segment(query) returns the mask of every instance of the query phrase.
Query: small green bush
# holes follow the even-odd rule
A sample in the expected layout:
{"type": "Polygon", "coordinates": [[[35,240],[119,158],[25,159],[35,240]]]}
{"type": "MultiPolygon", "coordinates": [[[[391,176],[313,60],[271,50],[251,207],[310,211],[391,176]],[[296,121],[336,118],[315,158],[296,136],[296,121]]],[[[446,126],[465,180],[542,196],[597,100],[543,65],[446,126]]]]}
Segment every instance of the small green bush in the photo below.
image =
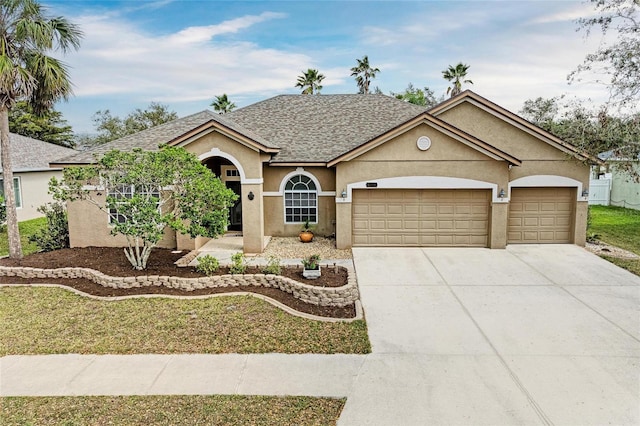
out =
{"type": "Polygon", "coordinates": [[[46,219],[46,226],[38,232],[29,237],[29,242],[36,244],[41,251],[47,252],[69,247],[69,233],[67,215],[64,203],[54,202],[40,206],[37,210],[45,215],[46,219]]]}
{"type": "Polygon", "coordinates": [[[196,266],[196,270],[201,273],[203,273],[208,276],[212,276],[218,271],[219,267],[219,263],[218,259],[208,254],[198,258],[198,265],[196,266]]]}
{"type": "Polygon", "coordinates": [[[263,268],[262,272],[265,274],[269,274],[278,275],[281,273],[282,267],[281,263],[279,258],[275,256],[270,256],[267,265],[263,268]]]}
{"type": "Polygon", "coordinates": [[[247,266],[246,258],[243,253],[239,252],[231,256],[232,264],[230,267],[230,274],[243,274],[246,272],[247,266]]]}

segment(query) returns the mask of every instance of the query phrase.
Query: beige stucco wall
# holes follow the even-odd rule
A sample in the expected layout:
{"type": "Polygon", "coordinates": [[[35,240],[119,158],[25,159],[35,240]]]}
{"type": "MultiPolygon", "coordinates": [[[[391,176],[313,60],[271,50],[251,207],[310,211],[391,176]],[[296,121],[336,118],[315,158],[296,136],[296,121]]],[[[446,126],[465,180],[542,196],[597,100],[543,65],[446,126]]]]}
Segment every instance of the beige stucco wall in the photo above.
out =
{"type": "MultiPolygon", "coordinates": [[[[514,156],[522,161],[522,165],[512,167],[509,174],[509,181],[532,176],[556,176],[569,178],[579,182],[584,190],[589,187],[589,165],[583,163],[566,153],[542,140],[472,104],[464,102],[451,109],[443,112],[438,117],[498,148],[514,156]]],[[[587,201],[583,200],[580,193],[576,192],[576,203],[574,227],[574,243],[578,245],[585,245],[587,201]]],[[[547,185],[553,186],[552,178],[547,185]]]]}
{"type": "Polygon", "coordinates": [[[44,216],[36,210],[39,207],[53,200],[50,194],[48,194],[48,186],[49,180],[53,177],[60,178],[63,172],[55,171],[20,172],[14,173],[14,176],[19,178],[22,201],[22,206],[17,209],[17,213],[18,221],[24,221],[44,216]]]}
{"type": "MultiPolygon", "coordinates": [[[[212,158],[220,154],[216,151],[211,150],[218,150],[225,155],[232,157],[239,167],[243,170],[244,176],[241,182],[242,202],[242,223],[244,252],[249,253],[261,253],[264,248],[264,204],[262,195],[263,189],[262,162],[268,160],[267,156],[261,155],[258,149],[243,144],[221,133],[215,131],[185,145],[186,150],[195,154],[203,160],[211,154],[212,158]],[[254,195],[254,200],[249,200],[248,195],[251,191],[254,195]]],[[[180,245],[186,247],[197,246],[195,242],[184,243],[180,245]]]]}
{"type": "MultiPolygon", "coordinates": [[[[440,132],[427,124],[422,124],[352,160],[338,164],[336,168],[336,186],[339,194],[351,184],[373,180],[398,177],[435,177],[446,178],[450,177],[467,179],[495,184],[498,189],[507,188],[509,177],[508,163],[494,159],[440,132]],[[428,136],[433,143],[427,151],[419,150],[416,143],[419,136],[428,136]]],[[[352,221],[352,204],[348,202],[339,202],[336,206],[337,236],[337,244],[339,248],[351,247],[352,221]]],[[[490,220],[490,247],[503,248],[506,243],[506,229],[493,229],[502,227],[506,221],[506,209],[502,206],[491,209],[490,220]]]]}
{"type": "MultiPolygon", "coordinates": [[[[67,204],[69,224],[69,231],[71,247],[88,247],[92,246],[113,247],[123,247],[127,246],[126,236],[120,235],[111,235],[111,228],[109,225],[108,213],[102,211],[96,206],[87,201],[74,201],[67,204]]],[[[168,248],[176,248],[176,232],[167,227],[162,238],[157,247],[168,248]]],[[[96,191],[93,191],[93,198],[100,203],[104,203],[105,195],[97,195],[96,191]]]]}
{"type": "Polygon", "coordinates": [[[304,172],[313,175],[320,185],[318,200],[318,222],[315,226],[314,232],[316,235],[327,236],[335,233],[335,169],[323,167],[289,167],[269,166],[265,165],[263,172],[265,193],[264,201],[265,207],[264,212],[265,234],[271,236],[294,236],[300,234],[301,224],[285,224],[284,213],[284,202],[283,195],[280,191],[281,184],[286,177],[292,173],[304,172]]]}

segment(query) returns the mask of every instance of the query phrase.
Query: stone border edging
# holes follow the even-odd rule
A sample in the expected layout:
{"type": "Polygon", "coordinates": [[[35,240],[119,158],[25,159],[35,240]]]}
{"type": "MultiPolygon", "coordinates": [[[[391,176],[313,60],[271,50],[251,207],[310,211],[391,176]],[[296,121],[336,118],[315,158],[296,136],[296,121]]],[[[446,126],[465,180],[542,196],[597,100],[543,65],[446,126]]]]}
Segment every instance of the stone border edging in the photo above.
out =
{"type": "Polygon", "coordinates": [[[160,286],[188,291],[192,291],[197,289],[248,286],[259,286],[279,289],[290,294],[303,302],[318,306],[335,307],[344,307],[359,300],[359,294],[355,274],[347,268],[348,277],[346,285],[339,287],[321,287],[304,284],[284,276],[267,274],[230,274],[215,276],[195,278],[187,278],[155,275],[131,277],[113,277],[92,269],[75,267],[51,269],[24,267],[16,267],[0,266],[0,276],[30,279],[37,278],[41,279],[52,278],[73,279],[78,278],[89,279],[95,283],[109,288],[124,289],[137,287],[160,286]]]}
{"type": "Polygon", "coordinates": [[[324,317],[298,311],[272,298],[258,293],[246,292],[241,291],[237,292],[219,293],[207,295],[185,296],[158,294],[139,295],[117,296],[95,296],[65,285],[57,284],[35,283],[37,284],[0,284],[0,288],[7,287],[36,287],[59,288],[69,291],[83,297],[101,301],[117,301],[140,298],[162,298],[184,300],[191,300],[204,299],[229,296],[251,296],[263,300],[292,315],[306,319],[324,322],[355,322],[353,321],[364,319],[362,306],[359,300],[354,302],[356,314],[354,318],[346,318],[324,317]]]}

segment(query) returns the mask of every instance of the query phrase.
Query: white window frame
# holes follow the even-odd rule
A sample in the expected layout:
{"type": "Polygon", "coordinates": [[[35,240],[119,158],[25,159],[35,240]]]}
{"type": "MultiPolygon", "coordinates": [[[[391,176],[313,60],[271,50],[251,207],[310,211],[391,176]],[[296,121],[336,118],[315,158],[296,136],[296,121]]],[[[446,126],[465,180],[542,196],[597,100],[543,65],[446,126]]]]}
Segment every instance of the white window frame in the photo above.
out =
{"type": "Polygon", "coordinates": [[[288,178],[284,185],[283,195],[284,213],[284,224],[300,224],[305,223],[309,218],[309,223],[318,224],[318,188],[315,180],[305,173],[298,173],[288,178]],[[304,184],[307,188],[305,189],[293,189],[297,184],[304,184]],[[292,189],[287,189],[287,185],[295,179],[299,180],[293,183],[292,189]],[[294,209],[299,208],[301,212],[296,214],[294,209]],[[298,206],[294,205],[297,200],[300,204],[298,206]],[[303,208],[308,212],[302,213],[303,208]],[[296,195],[300,196],[296,201],[296,195]],[[308,203],[302,204],[305,200],[308,203]],[[288,206],[288,201],[292,202],[288,206]],[[308,188],[312,185],[313,189],[308,188]]]}
{"type": "MultiPolygon", "coordinates": [[[[109,192],[106,196],[113,196],[117,198],[131,198],[136,191],[135,185],[121,185],[122,191],[109,192]]],[[[126,223],[127,217],[119,213],[117,207],[114,209],[109,209],[108,216],[108,222],[110,226],[114,226],[116,222],[115,221],[117,218],[118,222],[116,223],[126,223]],[[120,218],[124,218],[121,222],[120,218]]],[[[160,202],[161,192],[151,192],[151,196],[156,196],[158,199],[158,203],[157,208],[160,209],[160,202]]],[[[116,205],[118,204],[116,201],[116,205]]]]}
{"type": "MultiPolygon", "coordinates": [[[[21,180],[19,176],[14,176],[13,179],[14,183],[14,187],[15,199],[16,209],[21,209],[23,205],[21,185],[21,180]]],[[[3,178],[0,178],[0,190],[2,191],[0,195],[4,197],[4,193],[3,178]]]]}

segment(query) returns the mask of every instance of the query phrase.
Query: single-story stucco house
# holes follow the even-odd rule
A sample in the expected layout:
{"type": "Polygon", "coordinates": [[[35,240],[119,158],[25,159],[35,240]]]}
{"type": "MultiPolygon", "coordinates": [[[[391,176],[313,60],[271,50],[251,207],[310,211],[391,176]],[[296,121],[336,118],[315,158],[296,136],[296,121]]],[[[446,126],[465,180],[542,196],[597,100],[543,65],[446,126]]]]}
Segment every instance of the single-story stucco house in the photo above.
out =
{"type": "MultiPolygon", "coordinates": [[[[231,214],[231,229],[242,229],[245,253],[262,253],[266,236],[295,236],[306,219],[316,225],[316,234],[335,235],[337,248],[357,246],[467,246],[499,248],[518,243],[585,243],[589,174],[589,163],[600,161],[473,92],[467,91],[428,110],[384,95],[280,95],[222,115],[205,111],[167,123],[52,163],[53,167],[88,164],[95,155],[111,149],[157,149],[159,143],[180,146],[193,153],[242,198],[231,214]]],[[[108,217],[82,201],[68,205],[71,246],[124,246],[124,240],[109,235],[108,217]]],[[[194,250],[201,242],[167,231],[160,246],[194,250]]]]}
{"type": "MultiPolygon", "coordinates": [[[[48,184],[51,177],[61,178],[62,173],[60,168],[49,168],[49,162],[78,153],[75,150],[16,134],[10,132],[11,159],[12,163],[14,187],[16,196],[16,204],[18,221],[28,220],[43,216],[43,214],[37,211],[37,208],[53,200],[48,191],[48,184]]],[[[3,193],[2,184],[0,184],[0,193],[3,193]]],[[[2,171],[0,168],[0,176],[2,171]]]]}

